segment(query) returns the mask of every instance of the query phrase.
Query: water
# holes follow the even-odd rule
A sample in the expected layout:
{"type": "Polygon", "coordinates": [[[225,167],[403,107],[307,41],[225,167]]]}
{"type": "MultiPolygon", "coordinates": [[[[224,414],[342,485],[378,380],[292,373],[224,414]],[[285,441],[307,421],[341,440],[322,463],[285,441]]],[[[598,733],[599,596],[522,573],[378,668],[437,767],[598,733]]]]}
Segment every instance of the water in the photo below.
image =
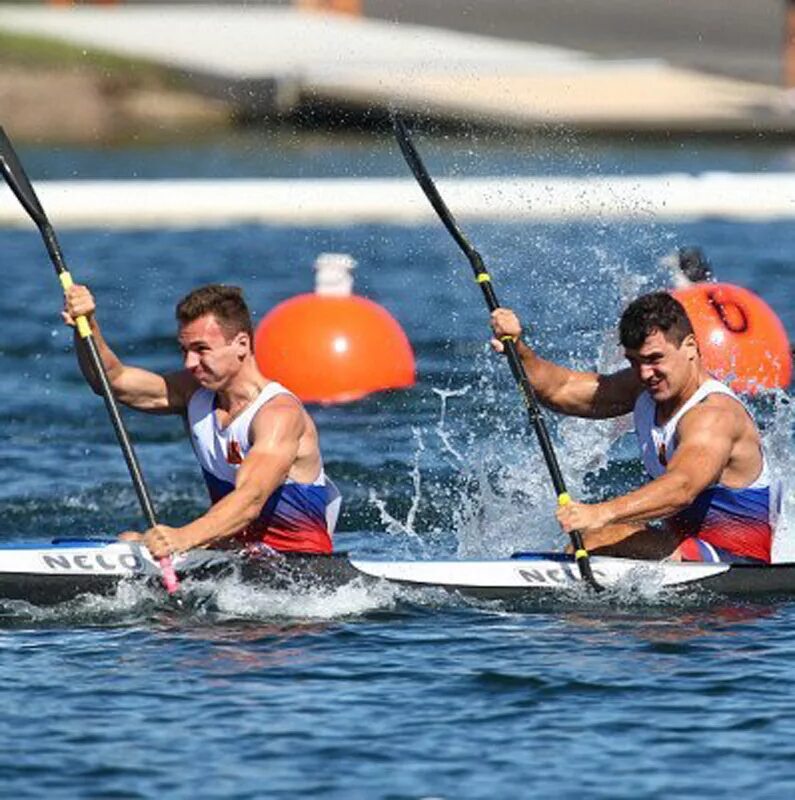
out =
{"type": "MultiPolygon", "coordinates": [[[[0,691],[7,718],[0,734],[0,784],[6,797],[177,797],[480,798],[490,796],[627,797],[724,796],[727,788],[759,798],[788,796],[795,785],[791,691],[795,650],[795,603],[726,603],[699,597],[677,602],[653,593],[513,608],[441,595],[356,586],[308,595],[256,592],[229,579],[217,585],[191,585],[185,609],[175,609],[158,594],[129,588],[112,599],[93,598],[53,609],[6,605],[0,608],[0,691]]],[[[417,351],[417,387],[338,407],[314,408],[329,472],[347,497],[336,545],[367,557],[497,556],[519,549],[558,547],[549,482],[505,365],[488,353],[486,313],[466,263],[441,227],[358,226],[343,228],[238,227],[219,230],[65,231],[60,238],[75,277],[95,288],[106,335],[124,357],[149,368],[168,370],[178,365],[171,308],[178,297],[202,282],[221,280],[242,284],[258,317],[275,303],[311,287],[311,263],[321,250],[349,251],[358,259],[357,290],[386,306],[400,321],[417,351]]],[[[0,294],[0,393],[5,411],[0,420],[0,536],[5,542],[45,541],[54,535],[112,534],[141,524],[137,504],[101,402],[82,385],[59,313],[60,293],[35,232],[0,230],[5,291],[0,294]]],[[[761,293],[795,335],[793,226],[777,222],[742,224],[710,220],[686,224],[468,225],[468,231],[491,267],[500,300],[519,309],[542,353],[583,367],[615,358],[612,324],[626,298],[666,281],[657,260],[676,246],[699,244],[721,277],[761,293]]],[[[34,176],[193,174],[328,174],[334,166],[352,175],[400,172],[384,140],[325,145],[311,138],[259,157],[251,139],[181,152],[131,150],[124,152],[24,151],[34,176]]],[[[482,152],[454,142],[426,144],[433,167],[448,173],[581,172],[594,165],[605,171],[788,168],[792,157],[784,147],[752,150],[720,146],[550,148],[532,156],[487,142],[482,152]]],[[[126,415],[159,515],[172,525],[186,521],[206,507],[198,472],[177,420],[126,415]]],[[[603,497],[631,487],[639,475],[635,449],[614,423],[562,422],[548,416],[567,480],[577,496],[603,497]]],[[[781,471],[791,471],[792,422],[786,394],[753,405],[781,471]]],[[[784,524],[793,517],[790,491],[784,524]]]]}

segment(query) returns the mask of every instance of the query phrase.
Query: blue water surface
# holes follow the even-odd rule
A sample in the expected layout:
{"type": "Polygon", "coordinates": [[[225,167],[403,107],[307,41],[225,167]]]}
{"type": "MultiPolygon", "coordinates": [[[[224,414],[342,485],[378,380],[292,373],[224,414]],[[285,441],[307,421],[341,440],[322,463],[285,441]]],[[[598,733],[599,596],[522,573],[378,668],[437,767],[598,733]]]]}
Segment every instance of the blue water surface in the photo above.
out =
{"type": "MultiPolygon", "coordinates": [[[[791,712],[795,657],[795,603],[729,603],[708,598],[614,597],[515,608],[443,595],[358,586],[300,594],[258,590],[228,580],[189,588],[186,607],[176,609],[157,591],[127,586],[116,598],[88,598],[52,609],[0,603],[0,692],[7,722],[0,730],[0,773],[5,797],[420,798],[560,797],[565,798],[788,797],[795,788],[795,723],[791,712]]],[[[488,351],[487,314],[468,265],[441,226],[365,226],[327,228],[237,226],[217,230],[65,230],[59,235],[75,278],[94,288],[105,333],[123,359],[160,371],[179,366],[172,309],[178,298],[202,282],[225,281],[242,285],[258,318],[283,299],[312,289],[312,261],[322,251],[349,252],[358,260],[356,291],[382,304],[399,320],[416,350],[417,386],[344,405],[314,408],[327,467],[346,497],[336,545],[361,555],[401,557],[504,556],[515,550],[562,547],[553,517],[554,494],[506,366],[488,351]]],[[[0,355],[0,541],[43,542],[54,536],[108,535],[142,525],[136,499],[101,401],[87,390],[75,366],[70,333],[60,324],[60,291],[35,230],[1,230],[0,355]]],[[[701,245],[722,279],[749,287],[764,297],[795,336],[795,231],[790,223],[705,220],[687,223],[472,224],[466,230],[490,264],[500,301],[519,310],[540,353],[576,366],[619,363],[613,324],[627,299],[668,282],[659,260],[677,246],[701,245]]],[[[351,174],[404,174],[397,153],[385,139],[326,142],[314,136],[259,148],[253,138],[185,148],[113,151],[22,150],[34,178],[351,174]]],[[[788,148],[687,144],[502,146],[476,140],[429,141],[430,163],[443,174],[609,173],[792,168],[788,148]]],[[[161,520],[182,524],[206,508],[203,486],[178,419],[125,415],[161,520]]],[[[637,453],[618,425],[562,422],[547,414],[566,479],[577,496],[615,495],[638,481],[637,453]]],[[[792,428],[787,393],[753,401],[780,470],[789,474],[792,428]]]]}

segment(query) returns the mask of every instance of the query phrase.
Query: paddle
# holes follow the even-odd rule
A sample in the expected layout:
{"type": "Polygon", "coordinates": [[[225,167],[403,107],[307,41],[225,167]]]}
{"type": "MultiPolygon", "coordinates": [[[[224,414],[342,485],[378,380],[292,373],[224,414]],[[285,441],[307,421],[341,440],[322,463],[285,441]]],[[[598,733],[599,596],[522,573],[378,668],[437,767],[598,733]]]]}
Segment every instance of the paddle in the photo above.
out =
{"type": "MultiPolygon", "coordinates": [[[[409,132],[401,119],[394,114],[392,118],[395,136],[405,160],[430,203],[448,231],[470,262],[477,282],[482,290],[489,311],[493,311],[499,307],[489,274],[478,251],[472,246],[462,232],[438,191],[411,139],[409,132]]],[[[506,335],[502,340],[513,376],[520,389],[528,411],[529,421],[538,439],[560,506],[565,505],[571,501],[545,424],[540,412],[539,406],[512,337],[506,335]]],[[[603,590],[593,576],[588,553],[584,546],[581,533],[577,530],[569,532],[582,580],[597,591],[603,590]]]]}
{"type": "MultiPolygon", "coordinates": [[[[0,170],[10,188],[39,230],[64,292],[72,286],[73,280],[67,268],[53,228],[48,219],[6,133],[0,125],[0,170]]],[[[140,467],[111,389],[110,384],[87,318],[81,315],[76,320],[76,329],[87,349],[91,363],[100,383],[103,398],[130,473],[148,527],[153,527],[157,524],[153,507],[140,467]]],[[[159,560],[164,585],[171,595],[178,590],[179,585],[170,556],[159,560]]]]}

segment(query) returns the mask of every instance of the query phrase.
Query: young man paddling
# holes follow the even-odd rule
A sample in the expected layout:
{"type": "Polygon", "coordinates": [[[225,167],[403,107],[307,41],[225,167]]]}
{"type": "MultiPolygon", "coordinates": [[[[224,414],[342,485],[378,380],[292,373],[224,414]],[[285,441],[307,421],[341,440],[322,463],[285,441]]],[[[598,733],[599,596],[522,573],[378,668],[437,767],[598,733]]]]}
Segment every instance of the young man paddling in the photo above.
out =
{"type": "MultiPolygon", "coordinates": [[[[496,309],[491,320],[496,337],[513,336],[538,399],[550,409],[569,415],[596,418],[614,417],[633,412],[643,463],[651,479],[646,485],[625,495],[601,503],[572,502],[559,508],[556,516],[564,531],[581,530],[586,549],[594,553],[653,559],[769,563],[773,531],[772,508],[777,501],[756,425],[745,407],[727,387],[712,378],[703,367],[693,329],[681,304],[665,292],[638,297],[622,314],[619,337],[631,368],[610,375],[576,372],[544,360],[519,340],[522,330],[517,316],[509,309],[496,309]]],[[[495,350],[503,350],[499,339],[494,340],[495,350]]]]}
{"type": "MultiPolygon", "coordinates": [[[[184,369],[163,376],[122,363],[105,342],[95,316],[95,302],[87,287],[76,285],[66,291],[64,321],[73,326],[75,317],[86,315],[116,398],[127,406],[150,413],[179,414],[185,418],[191,441],[209,490],[212,506],[205,514],[179,529],[160,524],[142,534],[127,532],[122,538],[142,541],[156,559],[206,545],[326,554],[332,551],[332,537],[341,501],[338,491],[324,473],[315,425],[296,396],[261,374],[254,359],[252,319],[239,288],[212,284],[193,291],[177,304],[178,340],[184,359],[184,369]]],[[[100,388],[78,337],[76,347],[82,372],[96,392],[100,388]]]]}

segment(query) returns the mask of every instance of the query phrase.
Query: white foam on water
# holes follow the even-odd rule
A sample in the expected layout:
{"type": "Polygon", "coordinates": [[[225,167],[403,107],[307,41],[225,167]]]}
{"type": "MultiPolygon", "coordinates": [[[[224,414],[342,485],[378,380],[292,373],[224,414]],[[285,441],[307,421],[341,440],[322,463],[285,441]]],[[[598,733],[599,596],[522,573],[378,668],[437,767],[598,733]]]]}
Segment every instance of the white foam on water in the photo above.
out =
{"type": "Polygon", "coordinates": [[[87,621],[95,623],[110,622],[147,615],[157,608],[162,608],[166,601],[159,589],[141,582],[121,581],[113,595],[86,594],[69,601],[53,605],[40,606],[23,601],[3,601],[0,605],[0,619],[8,622],[17,623],[25,621],[37,624],[43,624],[87,621]]]}
{"type": "Polygon", "coordinates": [[[172,620],[218,614],[231,618],[258,619],[330,620],[360,616],[374,611],[393,609],[403,595],[399,587],[382,582],[366,582],[358,578],[337,588],[296,586],[295,588],[274,589],[243,582],[235,575],[213,580],[187,580],[182,583],[178,598],[169,598],[157,587],[135,582],[121,583],[116,593],[110,596],[86,595],[71,601],[51,606],[38,606],[22,601],[5,601],[0,604],[0,623],[62,624],[79,622],[93,624],[117,623],[159,617],[167,611],[172,620]]]}
{"type": "Polygon", "coordinates": [[[648,565],[644,564],[630,570],[619,583],[608,589],[605,593],[607,600],[623,605],[642,604],[654,604],[659,602],[670,603],[673,595],[670,589],[664,586],[664,572],[660,565],[651,561],[648,565]]]}
{"type": "Polygon", "coordinates": [[[194,583],[192,590],[207,592],[214,610],[237,617],[263,619],[281,618],[309,620],[331,620],[359,616],[375,611],[393,608],[396,602],[397,588],[384,583],[369,583],[356,579],[345,585],[332,589],[298,587],[294,589],[281,590],[255,587],[231,577],[202,585],[194,583]]]}
{"type": "Polygon", "coordinates": [[[650,562],[639,565],[626,573],[617,584],[602,587],[602,591],[596,592],[588,585],[582,582],[574,583],[548,596],[545,605],[554,607],[573,603],[578,608],[586,607],[595,609],[670,608],[682,608],[703,607],[705,603],[712,603],[718,596],[701,587],[674,587],[664,585],[664,572],[659,562],[650,562]]]}

